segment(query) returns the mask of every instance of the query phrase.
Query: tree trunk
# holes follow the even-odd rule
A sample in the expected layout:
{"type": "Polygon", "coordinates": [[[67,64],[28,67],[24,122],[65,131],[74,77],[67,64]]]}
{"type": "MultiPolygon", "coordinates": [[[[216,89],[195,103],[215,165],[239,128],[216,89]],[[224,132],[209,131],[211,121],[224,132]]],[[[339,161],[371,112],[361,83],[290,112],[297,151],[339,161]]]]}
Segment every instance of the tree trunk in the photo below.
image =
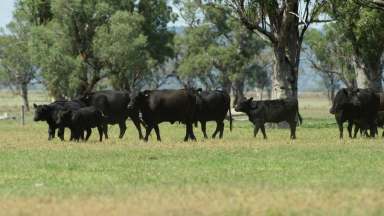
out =
{"type": "Polygon", "coordinates": [[[297,98],[297,79],[298,69],[293,67],[291,62],[295,62],[287,59],[285,50],[280,48],[275,48],[274,50],[275,58],[275,62],[272,77],[272,96],[271,94],[272,99],[286,98],[291,97],[297,98]]]}
{"type": "Polygon", "coordinates": [[[380,93],[383,89],[382,84],[382,65],[380,64],[380,60],[372,62],[369,64],[365,64],[357,61],[355,64],[355,69],[357,77],[356,76],[357,84],[358,88],[370,88],[376,91],[380,91],[380,93]]]}
{"type": "Polygon", "coordinates": [[[224,91],[230,95],[231,93],[232,84],[231,80],[230,80],[226,77],[224,78],[223,87],[222,85],[223,91],[224,91]]]}
{"type": "Polygon", "coordinates": [[[24,83],[22,83],[20,87],[20,96],[21,94],[23,104],[27,112],[31,111],[30,110],[28,96],[28,84],[24,83]]]}
{"type": "Polygon", "coordinates": [[[234,99],[233,104],[237,104],[238,103],[240,99],[244,98],[244,77],[241,77],[235,80],[233,88],[234,92],[234,99]]]}
{"type": "Polygon", "coordinates": [[[272,99],[285,98],[292,97],[297,99],[298,87],[298,72],[300,60],[300,54],[302,39],[299,34],[299,18],[293,14],[298,12],[298,0],[293,0],[291,1],[287,1],[287,7],[282,16],[281,23],[277,32],[276,40],[273,43],[275,59],[275,66],[272,77],[272,99]]]}

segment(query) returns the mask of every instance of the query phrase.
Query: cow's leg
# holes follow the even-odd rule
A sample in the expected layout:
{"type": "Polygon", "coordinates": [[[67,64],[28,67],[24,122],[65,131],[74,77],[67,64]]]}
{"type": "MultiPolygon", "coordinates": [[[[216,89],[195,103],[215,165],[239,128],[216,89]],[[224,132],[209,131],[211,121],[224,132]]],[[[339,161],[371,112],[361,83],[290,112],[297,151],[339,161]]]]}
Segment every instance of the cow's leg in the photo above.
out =
{"type": "Polygon", "coordinates": [[[371,123],[370,126],[370,137],[375,138],[375,136],[377,133],[377,127],[375,123],[371,123]]]}
{"type": "Polygon", "coordinates": [[[223,136],[224,126],[224,122],[219,122],[220,127],[219,132],[220,132],[219,136],[220,140],[223,136]]]}
{"type": "Polygon", "coordinates": [[[134,123],[135,126],[139,134],[139,139],[143,139],[142,131],[141,130],[140,119],[135,119],[131,118],[133,123],[134,123]]]}
{"type": "Polygon", "coordinates": [[[266,133],[265,130],[265,125],[264,124],[260,124],[261,131],[263,135],[263,138],[266,139],[267,139],[266,133]]]}
{"type": "Polygon", "coordinates": [[[108,124],[103,124],[102,126],[104,134],[105,139],[106,139],[110,138],[108,136],[108,124]]]}
{"type": "Polygon", "coordinates": [[[254,124],[254,137],[256,137],[259,130],[259,125],[258,124],[254,124]]]}
{"type": "Polygon", "coordinates": [[[58,127],[58,136],[62,142],[63,140],[64,142],[64,127],[60,127],[59,129],[58,127]]]}
{"type": "Polygon", "coordinates": [[[206,122],[204,121],[200,121],[201,127],[202,133],[203,131],[204,138],[208,138],[206,131],[206,122]]]}
{"type": "Polygon", "coordinates": [[[214,132],[212,136],[212,138],[215,138],[217,134],[220,130],[218,129],[220,128],[219,123],[220,122],[216,121],[216,127],[214,132]]]}
{"type": "Polygon", "coordinates": [[[188,141],[188,138],[191,138],[192,140],[196,140],[196,138],[193,132],[193,127],[192,123],[186,123],[186,136],[184,140],[184,141],[188,141]]]}
{"type": "MultiPolygon", "coordinates": [[[[89,138],[92,132],[92,129],[91,128],[87,128],[86,131],[86,136],[85,140],[86,142],[89,138]]],[[[102,129],[102,126],[99,126],[98,125],[98,129],[99,131],[99,127],[102,129]]],[[[100,131],[102,132],[104,131],[100,131]]]]}
{"type": "MultiPolygon", "coordinates": [[[[354,138],[358,137],[357,136],[357,134],[359,130],[361,131],[364,129],[360,128],[356,123],[355,125],[353,137],[354,138]]],[[[349,125],[348,126],[349,128],[349,125]]]]}
{"type": "Polygon", "coordinates": [[[296,139],[296,128],[297,122],[295,121],[291,121],[290,123],[289,121],[290,133],[291,133],[290,136],[291,139],[296,139]]]}
{"type": "Polygon", "coordinates": [[[70,141],[74,141],[76,134],[76,132],[74,128],[70,128],[70,141]]]}
{"type": "MultiPolygon", "coordinates": [[[[353,122],[349,120],[348,122],[347,131],[348,129],[349,138],[352,138],[352,131],[353,127],[353,122]]],[[[355,128],[355,131],[357,134],[356,130],[355,128]]],[[[353,137],[354,138],[356,138],[356,136],[353,137]]]]}
{"type": "Polygon", "coordinates": [[[144,141],[148,141],[148,138],[154,126],[152,125],[154,124],[148,124],[146,130],[146,134],[144,138],[144,141]]]}
{"type": "Polygon", "coordinates": [[[55,136],[55,127],[53,127],[49,126],[48,129],[48,140],[52,140],[55,136]]]}
{"type": "Polygon", "coordinates": [[[123,122],[121,122],[119,123],[120,133],[119,137],[120,139],[123,138],[124,135],[126,131],[126,127],[127,129],[125,121],[123,122]]]}
{"type": "Polygon", "coordinates": [[[157,138],[157,141],[161,141],[160,133],[159,129],[158,124],[155,124],[154,127],[157,138]]]}
{"type": "MultiPolygon", "coordinates": [[[[103,125],[98,125],[97,127],[99,135],[99,141],[102,142],[103,132],[103,125]]],[[[92,131],[90,130],[92,129],[87,129],[87,139],[85,140],[87,140],[89,136],[88,135],[88,130],[92,131]]],[[[89,134],[90,136],[91,131],[89,134]]]]}
{"type": "Polygon", "coordinates": [[[76,128],[74,130],[74,141],[78,142],[80,138],[81,135],[79,134],[81,133],[80,129],[76,128]]]}
{"type": "Polygon", "coordinates": [[[336,119],[339,130],[339,138],[342,139],[343,137],[343,123],[339,120],[337,120],[336,119]]]}

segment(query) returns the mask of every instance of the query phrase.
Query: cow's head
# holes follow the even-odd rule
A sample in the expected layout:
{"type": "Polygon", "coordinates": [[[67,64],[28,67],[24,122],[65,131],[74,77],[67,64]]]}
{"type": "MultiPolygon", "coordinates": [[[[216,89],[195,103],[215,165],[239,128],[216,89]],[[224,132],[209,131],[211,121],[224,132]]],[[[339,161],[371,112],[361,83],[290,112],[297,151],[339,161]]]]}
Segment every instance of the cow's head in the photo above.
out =
{"type": "Polygon", "coordinates": [[[330,109],[330,113],[333,114],[334,114],[343,110],[344,108],[349,107],[359,107],[360,105],[359,95],[360,91],[358,88],[343,88],[337,93],[333,101],[332,107],[330,109]]]}
{"type": "Polygon", "coordinates": [[[83,102],[87,105],[89,106],[91,103],[92,97],[94,93],[92,92],[90,93],[85,93],[85,94],[75,98],[77,100],[79,100],[83,102]]]}
{"type": "Polygon", "coordinates": [[[148,90],[144,90],[146,91],[140,92],[131,96],[131,99],[127,107],[127,108],[129,112],[133,112],[137,111],[145,104],[149,97],[150,91],[148,90]]]}
{"type": "Polygon", "coordinates": [[[33,106],[35,110],[34,117],[34,121],[43,121],[48,120],[51,114],[53,108],[47,105],[39,105],[33,104],[33,106]]]}
{"type": "Polygon", "coordinates": [[[248,99],[244,98],[242,98],[237,104],[235,107],[235,111],[240,112],[245,112],[245,113],[250,111],[252,108],[252,102],[253,98],[252,97],[248,99]]]}
{"type": "Polygon", "coordinates": [[[61,125],[70,120],[72,115],[72,111],[68,110],[59,110],[55,116],[55,122],[56,124],[61,125]]]}

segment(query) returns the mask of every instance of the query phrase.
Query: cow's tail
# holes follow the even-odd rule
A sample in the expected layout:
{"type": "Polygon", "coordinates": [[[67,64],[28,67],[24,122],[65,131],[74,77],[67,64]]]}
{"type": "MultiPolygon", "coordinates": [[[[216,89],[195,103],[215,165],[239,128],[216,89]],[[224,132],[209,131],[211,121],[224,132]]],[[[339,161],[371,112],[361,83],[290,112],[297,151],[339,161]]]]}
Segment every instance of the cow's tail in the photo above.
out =
{"type": "Polygon", "coordinates": [[[303,120],[299,112],[297,112],[297,115],[299,120],[298,124],[301,125],[302,125],[303,120]]]}
{"type": "Polygon", "coordinates": [[[231,132],[232,130],[232,120],[233,122],[231,111],[231,100],[229,94],[228,94],[224,92],[223,92],[226,96],[228,98],[228,102],[226,103],[228,103],[229,113],[230,129],[231,132]]]}
{"type": "Polygon", "coordinates": [[[230,126],[230,130],[231,132],[233,127],[232,126],[232,120],[233,122],[231,111],[231,107],[229,107],[229,116],[230,126]]]}

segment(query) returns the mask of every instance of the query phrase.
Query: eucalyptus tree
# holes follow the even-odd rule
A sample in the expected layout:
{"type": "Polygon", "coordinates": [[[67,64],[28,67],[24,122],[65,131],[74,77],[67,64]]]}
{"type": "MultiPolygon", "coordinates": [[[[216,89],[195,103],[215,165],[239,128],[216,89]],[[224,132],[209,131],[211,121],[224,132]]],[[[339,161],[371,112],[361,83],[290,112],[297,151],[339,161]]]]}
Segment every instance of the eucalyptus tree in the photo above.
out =
{"type": "Polygon", "coordinates": [[[353,61],[356,77],[358,87],[363,88],[371,88],[382,92],[382,76],[384,61],[383,62],[384,44],[384,14],[382,11],[370,8],[364,8],[357,4],[352,0],[345,1],[337,0],[333,0],[328,13],[337,20],[335,27],[337,31],[346,42],[350,44],[351,48],[351,53],[353,57],[353,61]]]}
{"type": "Polygon", "coordinates": [[[28,41],[30,33],[28,25],[15,19],[14,21],[8,24],[6,33],[2,32],[0,36],[0,80],[8,86],[12,91],[21,96],[23,105],[25,106],[27,111],[29,111],[28,86],[35,77],[38,71],[36,66],[32,63],[29,50],[28,41]]]}
{"type": "Polygon", "coordinates": [[[311,24],[315,23],[329,21],[325,19],[320,20],[320,16],[328,1],[324,0],[249,0],[227,0],[228,5],[230,5],[243,25],[249,29],[258,33],[263,36],[266,40],[270,42],[274,52],[275,64],[272,79],[272,98],[297,97],[298,74],[302,44],[305,33],[311,24]]]}
{"type": "Polygon", "coordinates": [[[357,87],[356,78],[353,62],[352,47],[335,28],[335,24],[330,24],[323,26],[322,30],[314,29],[309,30],[305,39],[305,47],[306,59],[311,67],[320,74],[323,80],[323,84],[327,88],[329,100],[333,100],[337,89],[339,88],[341,83],[348,87],[357,87]]]}
{"type": "Polygon", "coordinates": [[[134,13],[119,11],[114,14],[109,20],[108,25],[104,25],[96,29],[96,35],[93,43],[95,54],[104,64],[106,69],[110,72],[109,75],[112,85],[116,89],[129,91],[136,86],[139,81],[145,78],[145,76],[149,74],[151,65],[153,66],[154,61],[151,57],[150,52],[147,48],[148,44],[148,40],[143,31],[144,20],[145,20],[143,16],[135,12],[134,13]]]}
{"type": "Polygon", "coordinates": [[[384,11],[384,0],[354,0],[354,2],[364,7],[370,7],[368,8],[378,9],[384,11]]]}
{"type": "MultiPolygon", "coordinates": [[[[18,0],[17,13],[25,14],[26,19],[35,27],[31,39],[31,45],[34,52],[34,60],[41,69],[44,82],[54,97],[70,96],[94,90],[100,81],[106,78],[111,80],[115,87],[129,89],[128,81],[123,84],[122,78],[129,78],[131,73],[147,73],[147,69],[135,69],[135,72],[128,71],[126,66],[121,65],[122,60],[135,62],[137,57],[141,58],[144,52],[144,59],[151,58],[154,64],[160,64],[173,54],[172,44],[174,33],[167,29],[167,24],[174,20],[172,10],[165,0],[142,0],[136,1],[128,0],[18,0]],[[133,17],[138,14],[143,18],[140,25],[139,33],[129,35],[130,39],[141,42],[132,46],[140,47],[140,49],[125,48],[131,52],[121,51],[127,46],[131,46],[125,38],[114,35],[108,35],[111,25],[115,34],[121,34],[126,30],[131,32],[132,28],[136,28],[136,23],[128,23],[133,20],[127,17],[120,19],[116,18],[112,20],[115,14],[121,12],[130,13],[133,17]],[[115,45],[119,44],[120,50],[111,51],[107,46],[114,44],[106,42],[114,38],[115,45]],[[103,46],[111,56],[101,55],[99,44],[103,46]],[[44,19],[39,18],[43,14],[44,19]],[[139,38],[131,38],[135,35],[139,38]],[[123,55],[117,57],[116,54],[123,55]],[[135,54],[130,51],[135,51],[135,54]]],[[[143,77],[141,75],[135,78],[143,77]]]]}
{"type": "Polygon", "coordinates": [[[235,98],[242,97],[244,89],[244,84],[250,74],[247,70],[250,64],[255,63],[254,59],[265,46],[266,44],[255,35],[239,24],[231,15],[231,10],[225,5],[212,3],[208,4],[198,4],[194,1],[184,1],[184,7],[182,16],[190,26],[185,31],[178,39],[177,43],[180,51],[181,58],[178,69],[179,73],[185,76],[193,76],[200,80],[207,88],[216,88],[220,86],[222,89],[230,93],[232,87],[234,88],[235,98]]]}

